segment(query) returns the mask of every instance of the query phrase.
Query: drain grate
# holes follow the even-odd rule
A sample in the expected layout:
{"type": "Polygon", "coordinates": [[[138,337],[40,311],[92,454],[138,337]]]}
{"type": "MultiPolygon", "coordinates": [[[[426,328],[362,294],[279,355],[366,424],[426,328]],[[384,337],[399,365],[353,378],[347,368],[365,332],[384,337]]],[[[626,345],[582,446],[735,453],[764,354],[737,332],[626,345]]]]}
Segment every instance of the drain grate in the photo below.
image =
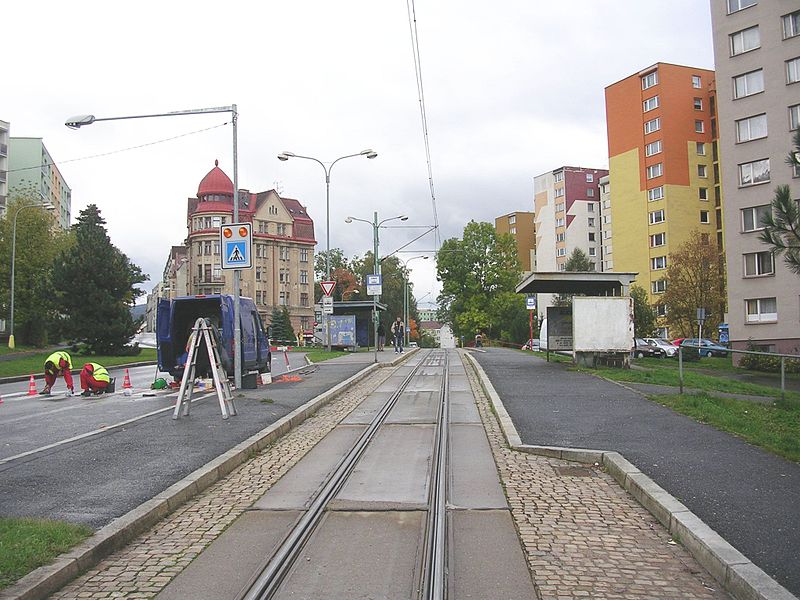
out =
{"type": "Polygon", "coordinates": [[[565,466],[561,467],[553,467],[556,473],[561,476],[580,477],[589,477],[594,476],[594,471],[588,467],[572,466],[565,466]]]}

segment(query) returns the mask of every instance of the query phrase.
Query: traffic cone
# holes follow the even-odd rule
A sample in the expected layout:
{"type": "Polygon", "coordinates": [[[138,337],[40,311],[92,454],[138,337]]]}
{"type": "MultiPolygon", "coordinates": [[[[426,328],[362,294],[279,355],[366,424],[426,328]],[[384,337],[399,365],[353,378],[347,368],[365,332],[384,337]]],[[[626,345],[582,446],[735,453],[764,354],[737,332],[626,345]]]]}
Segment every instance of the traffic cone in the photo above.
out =
{"type": "Polygon", "coordinates": [[[33,374],[30,375],[29,384],[29,389],[27,393],[28,396],[33,396],[38,395],[38,390],[37,392],[34,376],[33,374]]]}
{"type": "Polygon", "coordinates": [[[123,389],[131,389],[132,385],[130,380],[129,373],[128,369],[126,367],[125,372],[123,384],[123,389]]]}

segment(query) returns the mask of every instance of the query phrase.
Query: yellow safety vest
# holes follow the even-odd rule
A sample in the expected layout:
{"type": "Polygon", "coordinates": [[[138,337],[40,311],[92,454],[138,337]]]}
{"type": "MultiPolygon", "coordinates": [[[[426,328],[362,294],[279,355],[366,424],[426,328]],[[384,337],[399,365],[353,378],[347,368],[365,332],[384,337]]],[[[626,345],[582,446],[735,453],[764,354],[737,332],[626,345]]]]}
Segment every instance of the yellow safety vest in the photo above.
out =
{"type": "Polygon", "coordinates": [[[68,366],[67,367],[70,371],[72,368],[72,364],[70,355],[64,351],[56,351],[47,358],[45,362],[52,362],[52,363],[58,372],[61,372],[60,361],[62,359],[66,361],[68,366]]]}
{"type": "Polygon", "coordinates": [[[106,368],[101,365],[97,363],[87,363],[93,366],[93,377],[98,381],[102,381],[110,383],[110,377],[106,368]]]}

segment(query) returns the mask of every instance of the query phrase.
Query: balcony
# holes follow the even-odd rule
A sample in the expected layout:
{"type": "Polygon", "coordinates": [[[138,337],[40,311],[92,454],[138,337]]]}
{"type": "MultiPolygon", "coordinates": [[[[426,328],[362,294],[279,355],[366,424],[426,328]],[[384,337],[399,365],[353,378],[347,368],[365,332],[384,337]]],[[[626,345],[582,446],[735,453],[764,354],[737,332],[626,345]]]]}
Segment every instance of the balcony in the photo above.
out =
{"type": "Polygon", "coordinates": [[[218,285],[222,286],[225,285],[225,276],[207,278],[194,276],[193,279],[193,286],[204,285],[218,285]]]}
{"type": "Polygon", "coordinates": [[[0,156],[5,157],[9,156],[8,155],[8,145],[6,144],[0,143],[0,156]]]}

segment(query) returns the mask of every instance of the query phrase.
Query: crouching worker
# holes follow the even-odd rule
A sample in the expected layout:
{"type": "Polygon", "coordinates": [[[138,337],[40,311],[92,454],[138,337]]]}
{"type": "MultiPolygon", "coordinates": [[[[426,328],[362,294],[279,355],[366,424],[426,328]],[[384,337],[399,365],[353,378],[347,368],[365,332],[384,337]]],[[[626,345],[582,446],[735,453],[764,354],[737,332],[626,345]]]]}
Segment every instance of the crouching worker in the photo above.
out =
{"type": "Polygon", "coordinates": [[[58,351],[51,354],[46,360],[44,366],[45,387],[41,392],[42,395],[50,395],[52,387],[59,376],[63,375],[65,382],[70,393],[74,393],[74,388],[71,374],[72,364],[70,355],[64,351],[58,351]]]}
{"type": "Polygon", "coordinates": [[[81,396],[89,396],[94,393],[95,394],[109,393],[114,391],[113,381],[105,367],[97,363],[86,363],[80,373],[80,382],[82,390],[81,396]]]}

